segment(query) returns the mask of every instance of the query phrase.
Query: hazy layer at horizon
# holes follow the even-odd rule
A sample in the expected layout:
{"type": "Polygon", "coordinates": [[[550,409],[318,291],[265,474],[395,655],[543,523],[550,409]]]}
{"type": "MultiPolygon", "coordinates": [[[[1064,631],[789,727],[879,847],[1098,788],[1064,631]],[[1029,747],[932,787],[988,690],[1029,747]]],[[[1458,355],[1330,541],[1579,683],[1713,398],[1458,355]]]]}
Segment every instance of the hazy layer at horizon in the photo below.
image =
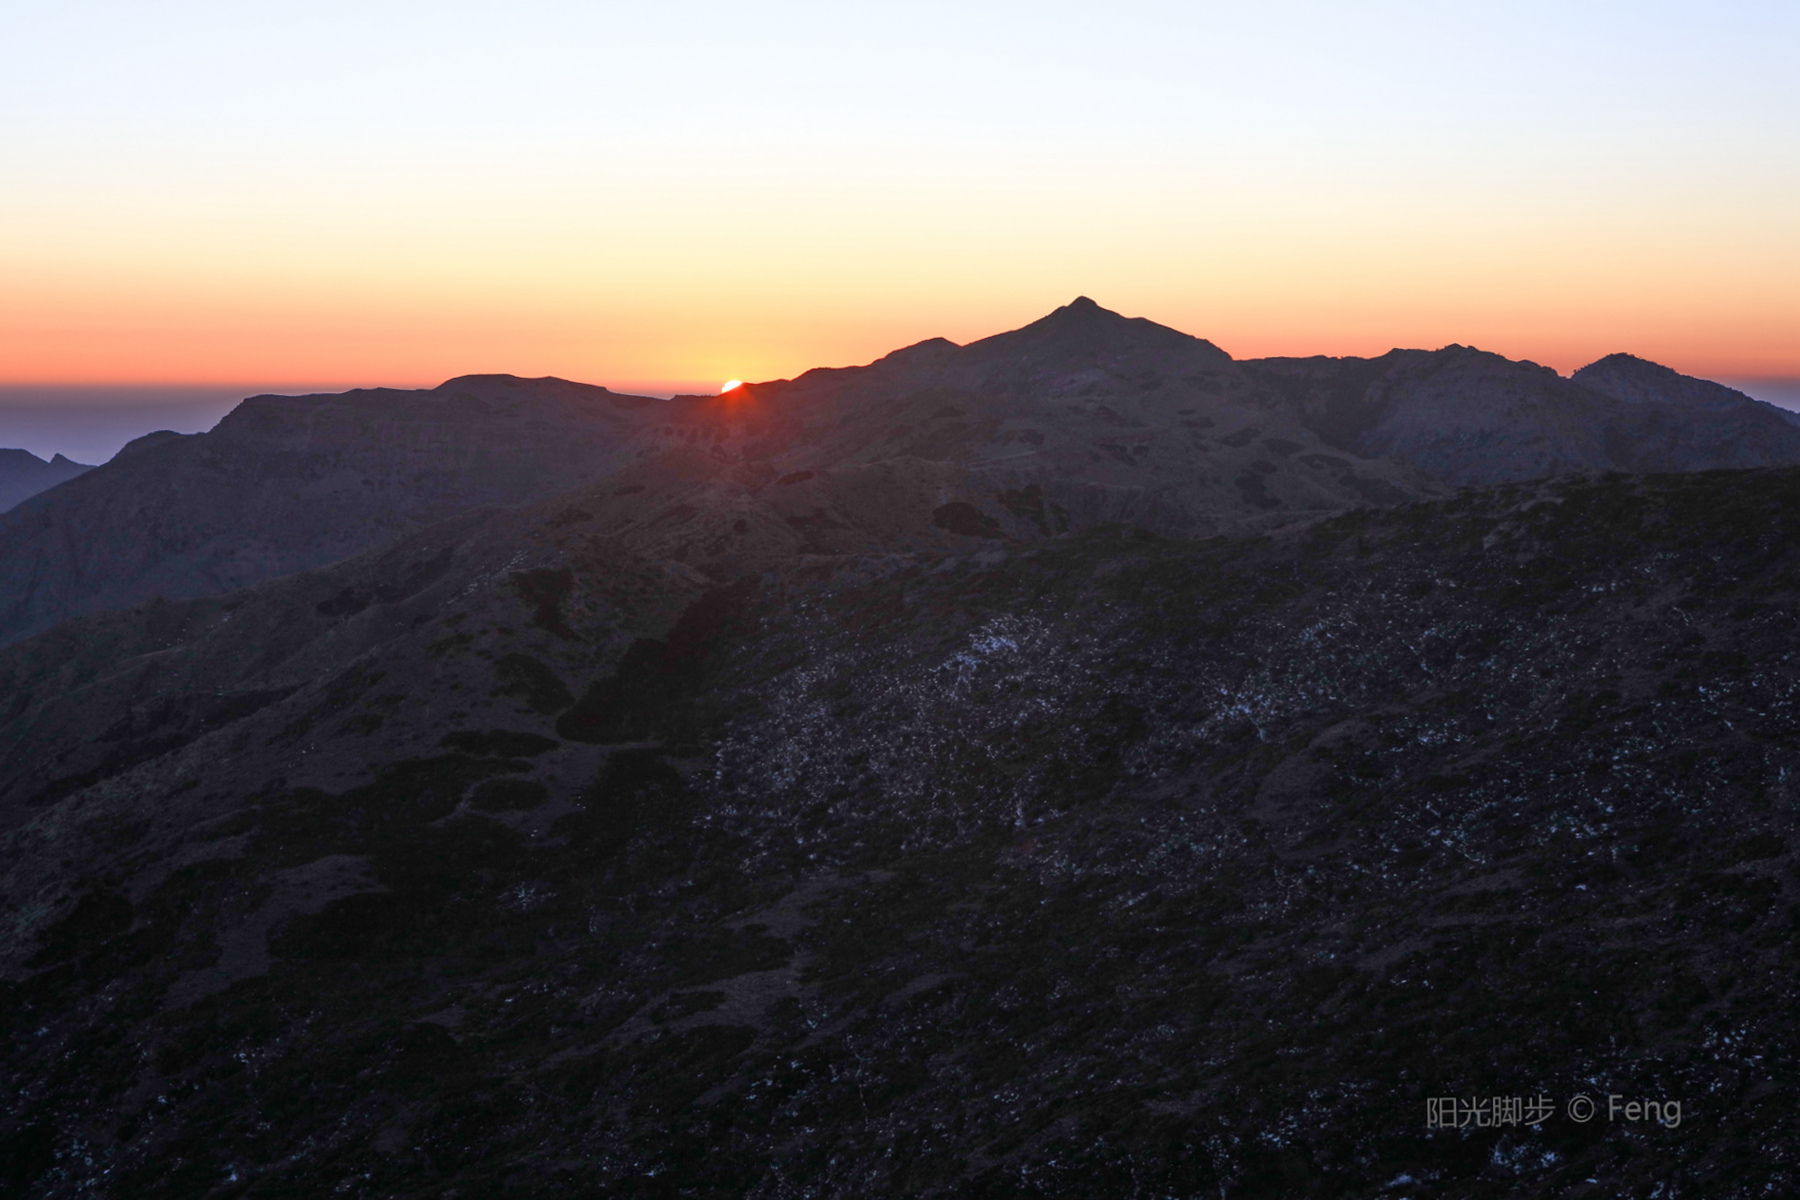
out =
{"type": "MultiPolygon", "coordinates": [[[[24,386],[0,384],[0,448],[22,448],[47,461],[59,453],[74,461],[92,466],[106,462],[129,441],[160,429],[190,434],[209,430],[244,397],[265,393],[292,394],[349,390],[340,386],[309,387],[236,385],[136,385],[24,386]]],[[[1800,412],[1800,378],[1782,379],[1718,380],[1754,398],[1800,412]]],[[[607,384],[615,391],[658,396],[707,390],[703,385],[662,383],[633,386],[607,384]]]]}
{"type": "Polygon", "coordinates": [[[1718,381],[1763,402],[1794,411],[1800,411],[1800,378],[1766,378],[1762,379],[1722,379],[1718,381]]]}

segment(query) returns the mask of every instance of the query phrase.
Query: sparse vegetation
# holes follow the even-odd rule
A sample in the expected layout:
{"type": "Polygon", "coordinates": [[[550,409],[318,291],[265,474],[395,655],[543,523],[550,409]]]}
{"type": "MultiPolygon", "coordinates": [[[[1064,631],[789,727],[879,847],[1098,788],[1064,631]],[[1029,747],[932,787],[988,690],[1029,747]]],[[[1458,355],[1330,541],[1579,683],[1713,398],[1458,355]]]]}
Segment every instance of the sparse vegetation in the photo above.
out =
{"type": "MultiPolygon", "coordinates": [[[[868,1195],[1549,1196],[1601,1179],[1609,1194],[1776,1195],[1792,1187],[1795,960],[1794,601],[1800,477],[1726,474],[1583,481],[1328,520],[1295,537],[1192,543],[1104,528],[979,559],[854,562],[703,598],[657,637],[635,643],[558,725],[619,748],[573,793],[529,774],[564,751],[548,736],[504,729],[443,734],[444,754],[397,763],[347,791],[270,790],[221,829],[243,852],[181,868],[140,894],[99,874],[36,940],[32,968],[6,986],[5,1180],[17,1194],[195,1195],[868,1195]],[[1582,1092],[1683,1098],[1684,1128],[1648,1134],[1613,1124],[1426,1130],[1427,1096],[1582,1092]],[[267,929],[268,966],[180,1004],[182,981],[225,968],[256,928],[267,929]],[[320,863],[341,863],[339,893],[310,908],[297,888],[320,863]]],[[[340,678],[332,696],[363,695],[381,674],[340,678]]]]}

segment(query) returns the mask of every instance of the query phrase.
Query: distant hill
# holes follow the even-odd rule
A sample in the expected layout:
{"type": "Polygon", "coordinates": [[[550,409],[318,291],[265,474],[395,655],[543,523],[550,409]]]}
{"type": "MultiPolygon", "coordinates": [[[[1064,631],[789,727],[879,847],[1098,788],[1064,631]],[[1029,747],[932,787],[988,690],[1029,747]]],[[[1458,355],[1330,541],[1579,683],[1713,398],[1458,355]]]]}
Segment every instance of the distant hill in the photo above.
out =
{"type": "Polygon", "coordinates": [[[1298,418],[1328,443],[1346,451],[1401,460],[1453,485],[1499,483],[1588,471],[1671,472],[1800,464],[1800,417],[1715,383],[1697,379],[1628,355],[1610,355],[1565,379],[1551,369],[1458,345],[1435,351],[1397,350],[1376,358],[1263,359],[1242,363],[1246,373],[1275,387],[1298,418]]]}
{"type": "Polygon", "coordinates": [[[121,609],[159,596],[170,599],[214,595],[336,560],[474,507],[522,504],[572,487],[616,467],[626,431],[655,400],[557,380],[530,381],[498,376],[457,379],[429,391],[370,390],[319,396],[258,396],[244,401],[207,434],[149,434],[64,488],[34,498],[0,518],[0,641],[14,640],[81,613],[121,609]]]}
{"type": "Polygon", "coordinates": [[[89,466],[74,462],[59,454],[47,462],[22,449],[0,449],[0,513],[6,512],[28,498],[93,469],[89,466]]]}

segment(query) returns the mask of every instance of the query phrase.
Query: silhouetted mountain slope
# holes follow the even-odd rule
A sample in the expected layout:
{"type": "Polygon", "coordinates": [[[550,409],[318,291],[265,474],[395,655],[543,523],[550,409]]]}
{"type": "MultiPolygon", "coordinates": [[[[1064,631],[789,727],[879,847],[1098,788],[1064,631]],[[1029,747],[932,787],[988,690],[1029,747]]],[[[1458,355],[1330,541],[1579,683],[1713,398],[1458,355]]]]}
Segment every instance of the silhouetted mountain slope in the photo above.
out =
{"type": "MultiPolygon", "coordinates": [[[[781,474],[766,461],[717,452],[734,439],[788,437],[788,455],[809,453],[808,425],[797,421],[782,431],[758,416],[767,398],[750,395],[726,401],[697,399],[672,429],[710,431],[712,445],[640,451],[644,458],[600,481],[524,509],[474,512],[328,568],[270,581],[250,591],[75,618],[0,655],[0,829],[58,797],[97,784],[202,734],[266,708],[268,720],[294,721],[293,711],[403,621],[416,620],[417,597],[490,590],[499,576],[574,570],[557,595],[615,595],[616,577],[648,579],[625,588],[663,610],[694,589],[841,556],[1004,548],[1095,523],[1108,514],[1077,489],[1004,484],[964,465],[905,456],[781,474]]],[[[543,625],[529,654],[560,675],[588,671],[594,651],[566,628],[543,625]]],[[[493,705],[479,694],[492,684],[481,667],[475,681],[449,682],[458,654],[431,667],[438,697],[468,692],[473,712],[493,705]]],[[[378,760],[430,749],[442,712],[427,707],[419,747],[356,743],[355,752],[378,760]]],[[[448,635],[423,623],[410,641],[436,645],[448,635]]],[[[668,431],[647,425],[642,441],[668,431]]]]}
{"type": "MultiPolygon", "coordinates": [[[[908,460],[968,493],[993,497],[1033,490],[1068,517],[1035,519],[1040,535],[1103,521],[1129,521],[1161,533],[1197,536],[1263,529],[1365,503],[1388,503],[1436,492],[1431,480],[1403,466],[1331,452],[1212,344],[1147,321],[1120,317],[1083,298],[1022,329],[959,347],[939,339],[908,348],[862,368],[810,371],[796,379],[752,386],[743,394],[705,401],[724,419],[733,459],[768,462],[782,471],[859,468],[879,464],[906,473],[908,460]]],[[[990,516],[1005,523],[1006,513],[989,501],[990,516]]]]}
{"type": "Polygon", "coordinates": [[[1329,444],[1358,454],[1402,460],[1447,483],[1461,485],[1506,482],[1588,471],[1672,472],[1800,464],[1800,424],[1793,415],[1711,382],[1692,378],[1627,355],[1608,356],[1565,380],[1550,369],[1457,345],[1438,351],[1395,350],[1376,359],[1267,359],[1242,363],[1246,373],[1275,387],[1303,422],[1329,444]]]}
{"type": "Polygon", "coordinates": [[[91,470],[89,466],[73,462],[59,453],[47,462],[25,450],[4,448],[0,453],[0,512],[4,512],[30,497],[91,470]]]}
{"type": "MultiPolygon", "coordinates": [[[[20,1196],[363,1195],[1055,1196],[1640,1195],[1770,1196],[1788,1189],[1797,1125],[1793,730],[1799,711],[1800,471],[1566,480],[1337,516],[1263,537],[1184,542],[1108,525],[1057,539],[943,529],[930,502],[945,493],[1000,522],[982,492],[914,493],[913,457],[875,458],[783,483],[760,461],[712,453],[736,437],[788,437],[792,453],[846,434],[825,422],[778,427],[740,407],[716,442],[658,450],[620,477],[520,510],[466,514],[377,552],[231,595],[98,615],[0,652],[0,812],[3,816],[0,1181],[20,1196]],[[1426,1098],[1548,1094],[1560,1103],[1541,1124],[1427,1131],[1426,1098]],[[1569,1121],[1560,1105],[1578,1092],[1682,1101],[1682,1126],[1569,1121]],[[898,472],[890,503],[838,477],[898,472]]],[[[958,383],[999,422],[1007,394],[958,383]]]]}
{"type": "Polygon", "coordinates": [[[616,466],[625,436],[655,401],[558,381],[486,376],[453,380],[429,392],[355,391],[335,396],[260,396],[244,401],[209,434],[154,434],[128,445],[114,460],[0,518],[0,642],[26,636],[74,615],[127,607],[158,595],[173,599],[212,595],[336,560],[474,506],[516,504],[553,495],[616,466]]]}

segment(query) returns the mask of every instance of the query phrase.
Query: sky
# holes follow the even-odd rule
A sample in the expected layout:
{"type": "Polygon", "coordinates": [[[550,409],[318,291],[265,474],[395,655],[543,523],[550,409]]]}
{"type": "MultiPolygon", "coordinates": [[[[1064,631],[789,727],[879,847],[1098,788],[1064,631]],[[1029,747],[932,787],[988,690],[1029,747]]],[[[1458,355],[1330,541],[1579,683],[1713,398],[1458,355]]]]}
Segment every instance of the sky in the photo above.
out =
{"type": "Polygon", "coordinates": [[[433,383],[470,371],[550,374],[662,394],[859,362],[933,335],[965,341],[1026,323],[1079,294],[1212,340],[1238,357],[1469,344],[1568,370],[1620,349],[1699,375],[1786,387],[1800,372],[1800,11],[1796,3],[1150,3],[815,2],[483,3],[10,0],[0,6],[0,393],[69,404],[112,388],[153,396],[433,383]]]}

